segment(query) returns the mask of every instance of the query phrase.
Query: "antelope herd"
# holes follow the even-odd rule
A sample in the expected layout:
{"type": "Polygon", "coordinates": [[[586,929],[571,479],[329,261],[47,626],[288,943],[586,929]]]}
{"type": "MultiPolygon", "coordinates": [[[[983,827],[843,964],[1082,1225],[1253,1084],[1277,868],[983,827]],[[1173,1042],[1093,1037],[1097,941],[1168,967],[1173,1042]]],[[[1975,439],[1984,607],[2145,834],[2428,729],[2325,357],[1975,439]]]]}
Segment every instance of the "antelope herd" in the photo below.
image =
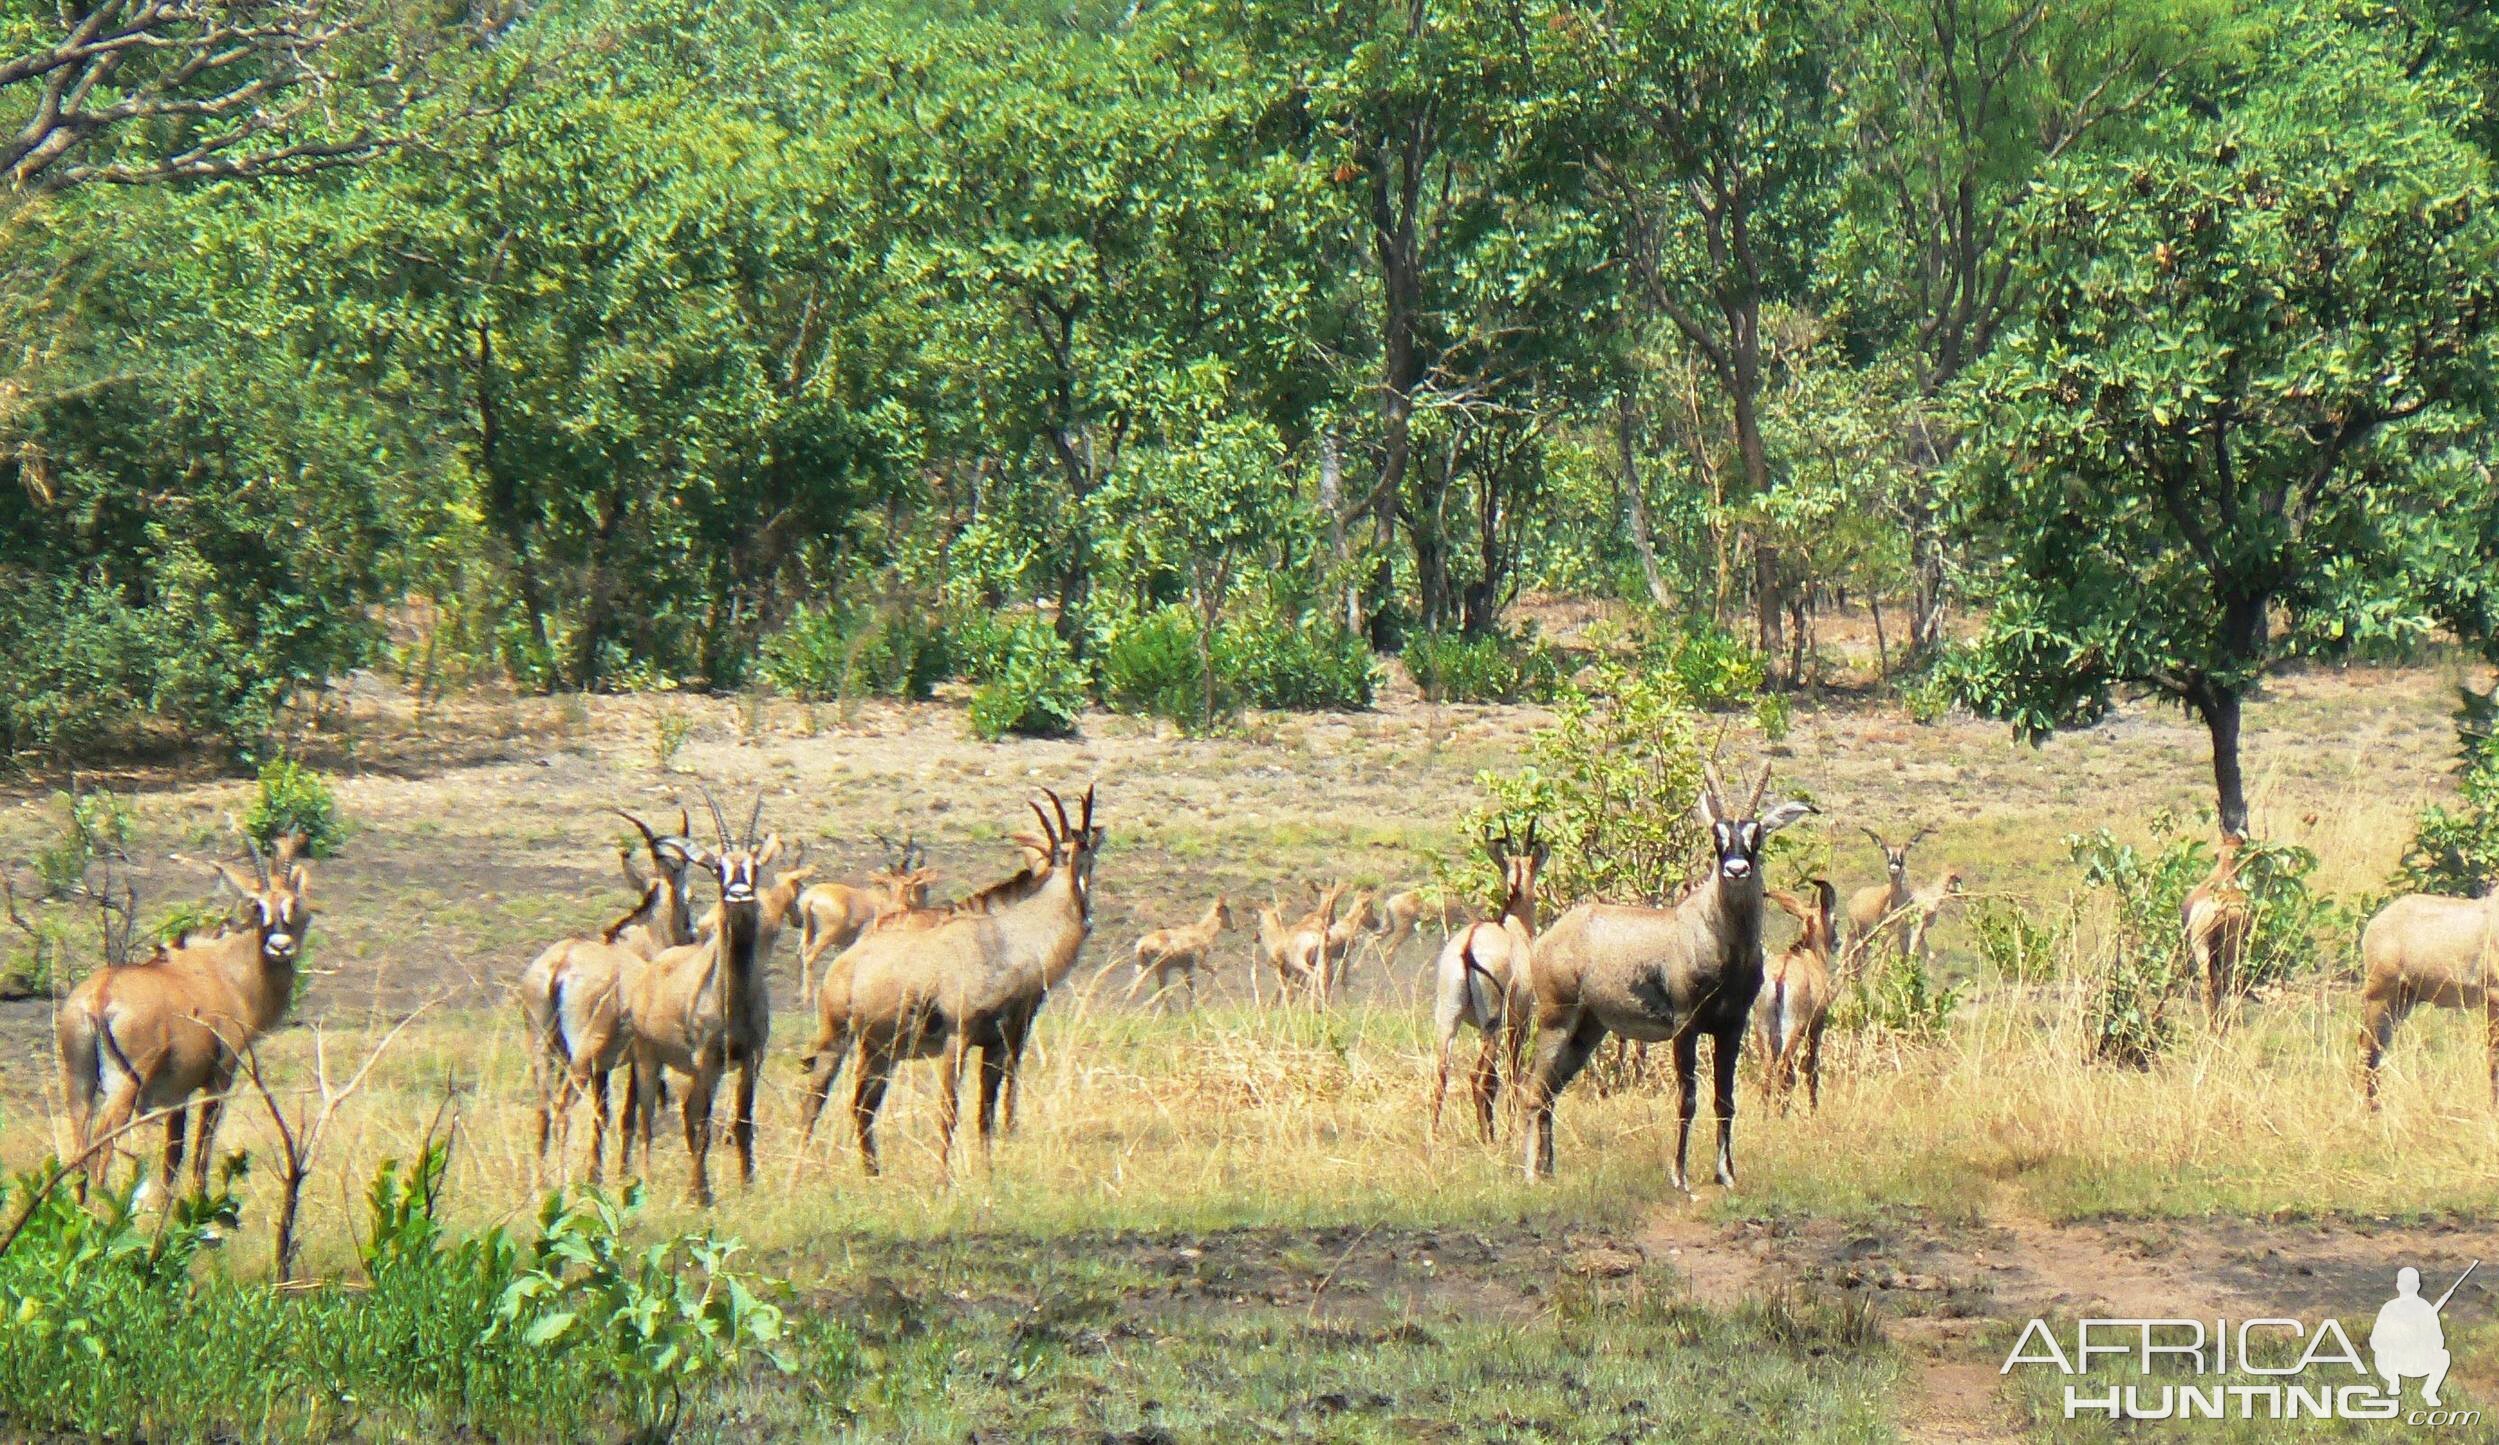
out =
{"type": "MultiPolygon", "coordinates": [[[[948,904],[927,901],[934,874],[916,837],[886,847],[885,867],[855,883],[827,881],[764,822],[762,797],[738,829],[706,790],[712,838],[698,838],[686,811],[665,835],[629,813],[648,874],[629,845],[619,855],[634,903],[601,930],[546,946],[515,981],[533,1071],[538,1166],[568,1153],[572,1109],[586,1100],[594,1117],[587,1171],[601,1178],[614,1071],[627,1069],[616,1163],[649,1167],[657,1115],[676,1083],[694,1196],[711,1202],[710,1155],[720,1086],[735,1084],[728,1125],[743,1181],[754,1180],[757,1088],[772,1036],[767,969],[780,934],[796,928],[802,994],[814,1014],[797,1123],[810,1138],[844,1066],[853,1067],[850,1111],[865,1172],[879,1173],[876,1123],[897,1067],[915,1059],[938,1063],[938,1159],[950,1165],[964,1070],[978,1054],[977,1140],[1013,1130],[1021,1065],[1042,1006],[1073,970],[1092,928],[1094,866],[1105,837],[1089,786],[1073,808],[1047,788],[1030,805],[1040,830],[1013,834],[1017,871],[948,904]]],[[[1365,950],[1384,971],[1426,924],[1446,932],[1427,981],[1433,1034],[1427,1137],[1437,1136],[1459,1032],[1481,1036],[1467,1082],[1479,1132],[1490,1141],[1506,1074],[1521,1116],[1527,1178],[1552,1174],[1557,1101],[1606,1036],[1670,1046],[1679,1099],[1672,1183],[1684,1190],[1702,1038],[1712,1041],[1717,1181],[1733,1185],[1736,1070],[1747,1034],[1754,1036],[1767,1095],[1785,1109],[1799,1080],[1819,1109],[1821,1040],[1841,982],[1883,948],[1925,957],[1941,912],[1963,892],[1957,872],[1914,883],[1910,857],[1931,828],[1894,843],[1870,828],[1884,876],[1840,901],[1828,879],[1807,879],[1800,894],[1765,887],[1763,853],[1770,836],[1818,811],[1803,800],[1766,805],[1768,766],[1738,795],[1705,766],[1695,810],[1711,867],[1669,907],[1580,900],[1546,923],[1538,897],[1552,848],[1537,830],[1486,833],[1482,846],[1504,885],[1499,910],[1477,918],[1445,890],[1355,891],[1349,881],[1311,886],[1311,907],[1295,913],[1277,898],[1254,910],[1251,986],[1323,1007],[1344,989],[1365,950]],[[1796,941],[1766,958],[1765,905],[1797,920],[1796,941]]],[[[146,961],[99,968],[61,1003],[55,1033],[77,1171],[100,1183],[117,1136],[160,1116],[166,1125],[161,1177],[169,1190],[189,1149],[195,1186],[204,1183],[220,1110],[253,1046],[289,1009],[312,907],[299,837],[217,872],[240,900],[226,920],[167,941],[146,961]]],[[[2362,1074],[2372,1109],[2379,1063],[2401,1018],[2420,1004],[2485,1010],[2494,1103],[2499,1103],[2499,998],[2487,990],[2499,939],[2499,899],[2406,895],[2385,905],[2363,931],[2362,1074]]],[[[2222,1027],[2258,922],[2241,837],[2224,836],[2213,871],[2184,898],[2179,933],[2214,1027],[2222,1027]]],[[[1236,917],[1232,897],[1218,893],[1194,921],[1145,932],[1125,954],[1131,1002],[1191,1007],[1236,917]]]]}

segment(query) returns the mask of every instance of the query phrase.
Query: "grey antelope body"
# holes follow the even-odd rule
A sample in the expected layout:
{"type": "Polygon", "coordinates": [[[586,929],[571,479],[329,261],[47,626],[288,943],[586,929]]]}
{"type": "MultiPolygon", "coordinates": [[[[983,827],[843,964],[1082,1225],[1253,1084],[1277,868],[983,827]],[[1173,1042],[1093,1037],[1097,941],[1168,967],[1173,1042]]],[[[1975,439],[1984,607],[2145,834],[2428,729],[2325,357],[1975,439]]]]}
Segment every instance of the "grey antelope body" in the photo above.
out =
{"type": "Polygon", "coordinates": [[[89,975],[63,1002],[55,1019],[56,1048],[77,1156],[85,1156],[88,1184],[101,1185],[113,1151],[102,1145],[141,1114],[167,1111],[162,1183],[170,1191],[183,1159],[189,1100],[199,1095],[193,1186],[204,1188],[224,1095],[232,1086],[241,1052],[281,1019],[292,1001],[302,940],[311,920],[307,867],[295,860],[304,840],[291,834],[278,840],[271,859],[250,848],[257,877],[220,863],[217,872],[242,898],[242,918],[217,929],[185,935],[142,963],[107,966],[89,975]]]}
{"type": "Polygon", "coordinates": [[[2363,1091],[2372,1110],[2377,1106],[2377,1071],[2396,1028],[2413,1008],[2424,1005],[2481,1011],[2487,1036],[2493,1103],[2499,1106],[2499,998],[2491,993],[2492,974],[2499,965],[2499,893],[2475,899],[2419,894],[2401,896],[2386,904],[2366,925],[2360,942],[2364,969],[2362,1033],[2363,1091]]]}
{"type": "Polygon", "coordinates": [[[1713,1039],[1718,1127],[1717,1179],[1733,1184],[1732,1135],[1737,1060],[1762,975],[1760,854],[1768,835],[1814,810],[1793,800],[1758,814],[1770,772],[1767,766],[1742,810],[1727,807],[1713,772],[1708,774],[1697,812],[1713,843],[1714,875],[1672,909],[1582,903],[1562,915],[1536,941],[1531,958],[1538,1046],[1521,1091],[1528,1123],[1525,1166],[1531,1180],[1553,1171],[1553,1114],[1558,1096],[1609,1032],[1640,1042],[1671,1041],[1680,1091],[1674,1186],[1688,1189],[1685,1161],[1695,1111],[1699,1038],[1713,1039]]]}
{"type": "Polygon", "coordinates": [[[1860,830],[1878,849],[1885,860],[1885,881],[1856,890],[1850,896],[1847,908],[1848,933],[1845,942],[1845,958],[1856,967],[1865,965],[1876,942],[1888,931],[1904,959],[1909,956],[1915,894],[1910,881],[1909,854],[1915,846],[1934,831],[1924,826],[1898,845],[1891,844],[1873,830],[1860,826],[1860,830]]]}
{"type": "Polygon", "coordinates": [[[609,1079],[626,1058],[630,1042],[625,990],[645,965],[662,951],[694,939],[689,876],[696,854],[683,815],[678,833],[662,837],[633,815],[618,813],[640,831],[655,870],[647,880],[637,875],[626,852],[624,870],[638,892],[637,906],[595,936],[568,938],[547,947],[525,969],[514,989],[523,1015],[537,1093],[535,1113],[537,1166],[543,1171],[551,1137],[561,1152],[568,1137],[572,1104],[587,1095],[593,1115],[589,1178],[599,1181],[610,1115],[609,1079]]]}
{"type": "Polygon", "coordinates": [[[1766,965],[1757,1022],[1767,1092],[1784,1107],[1790,1101],[1800,1069],[1804,1076],[1811,1106],[1818,1111],[1820,1046],[1834,995],[1833,979],[1835,890],[1827,880],[1816,878],[1809,883],[1810,899],[1772,890],[1765,898],[1798,920],[1803,928],[1797,941],[1766,965]]]}
{"type": "Polygon", "coordinates": [[[1161,1004],[1176,979],[1186,985],[1192,1006],[1195,1002],[1197,973],[1209,963],[1216,940],[1233,923],[1227,898],[1219,894],[1205,914],[1191,924],[1151,931],[1138,939],[1131,954],[1135,973],[1127,995],[1132,1001],[1151,979],[1154,988],[1153,999],[1161,1004]]]}
{"type": "Polygon", "coordinates": [[[2244,839],[2226,831],[2221,838],[2214,872],[2188,893],[2181,906],[2181,923],[2190,956],[2203,983],[2208,1019],[2216,1028],[2222,1024],[2227,996],[2236,987],[2239,968],[2255,925],[2252,901],[2238,871],[2244,839]]]}
{"type": "Polygon", "coordinates": [[[1461,1027],[1475,1028],[1482,1039],[1471,1082],[1480,1131],[1487,1140],[1493,1138],[1495,1101],[1500,1085],[1500,1065],[1504,1056],[1514,1080],[1519,1070],[1532,998],[1528,970],[1537,924],[1537,877],[1550,852],[1531,822],[1523,849],[1505,835],[1485,838],[1488,853],[1505,878],[1504,906],[1497,919],[1469,924],[1451,935],[1436,961],[1433,996],[1436,1061],[1426,1136],[1436,1136],[1447,1090],[1453,1049],[1461,1027]]]}
{"type": "Polygon", "coordinates": [[[1087,788],[1079,821],[1072,824],[1058,795],[1048,792],[1058,822],[1042,814],[1049,866],[1043,873],[1030,869],[994,887],[986,906],[969,899],[958,915],[931,927],[882,929],[868,934],[828,967],[820,989],[820,1029],[811,1049],[801,1127],[810,1133],[852,1044],[859,1051],[852,1106],[863,1165],[872,1176],[880,1169],[874,1130],[895,1067],[908,1059],[939,1059],[940,1168],[950,1167],[962,1072],[972,1051],[980,1051],[979,1137],[986,1151],[1003,1093],[1011,1129],[1015,1081],[1031,1028],[1048,992],[1071,971],[1090,928],[1090,877],[1102,832],[1093,826],[1094,794],[1087,788]]]}
{"type": "Polygon", "coordinates": [[[738,1073],[732,1127],[743,1182],[753,1182],[754,1086],[770,1036],[770,1013],[764,963],[806,874],[794,868],[767,885],[764,875],[783,851],[778,833],[758,838],[762,806],[760,796],[742,838],[733,838],[716,802],[711,805],[720,845],[694,861],[720,885],[721,899],[705,936],[693,943],[663,950],[624,985],[633,1083],[624,1127],[629,1151],[637,1128],[647,1170],[663,1069],[687,1076],[682,1112],[694,1194],[700,1203],[712,1202],[708,1162],[717,1089],[731,1069],[738,1073]]]}

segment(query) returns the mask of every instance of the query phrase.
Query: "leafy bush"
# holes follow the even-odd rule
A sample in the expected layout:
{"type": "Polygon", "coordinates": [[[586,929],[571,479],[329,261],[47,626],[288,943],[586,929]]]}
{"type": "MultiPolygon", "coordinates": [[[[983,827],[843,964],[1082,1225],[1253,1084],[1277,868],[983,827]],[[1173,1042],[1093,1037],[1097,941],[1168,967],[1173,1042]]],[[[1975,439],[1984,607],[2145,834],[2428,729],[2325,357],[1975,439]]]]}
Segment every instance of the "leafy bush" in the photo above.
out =
{"type": "Polygon", "coordinates": [[[2414,838],[2400,863],[2395,884],[2406,890],[2475,897],[2486,891],[2499,876],[2499,689],[2486,693],[2460,687],[2456,727],[2458,743],[2460,797],[2455,805],[2434,804],[2420,814],[2414,838]]]}
{"type": "Polygon", "coordinates": [[[778,1349],[789,1327],[752,1281],[728,1266],[736,1247],[695,1234],[628,1252],[616,1234],[622,1211],[595,1197],[550,1200],[536,1244],[525,1248],[496,1229],[449,1243],[438,1213],[449,1146],[433,1141],[413,1164],[385,1163],[369,1185],[361,1257],[371,1288],[286,1292],[232,1278],[206,1262],[217,1241],[238,1225],[242,1155],[229,1156],[204,1194],[175,1199],[161,1219],[135,1214],[125,1193],[82,1208],[53,1163],[0,1184],[0,1220],[26,1222],[0,1259],[0,1415],[14,1432],[160,1439],[511,1438],[659,1438],[684,1417],[690,1388],[714,1382],[744,1358],[778,1349]]]}
{"type": "Polygon", "coordinates": [[[1104,701],[1116,711],[1161,717],[1184,725],[1204,725],[1237,710],[1239,689],[1230,669],[1235,660],[1230,639],[1219,636],[1216,651],[1216,718],[1205,718],[1204,678],[1199,649],[1200,621],[1186,608],[1171,606],[1155,611],[1115,631],[1098,652],[1104,701]]]}
{"type": "Polygon", "coordinates": [[[260,768],[256,799],[244,822],[245,831],[264,851],[273,846],[276,839],[292,832],[306,837],[305,852],[316,859],[334,856],[345,834],[332,790],[321,774],[283,755],[260,768]]]}
{"type": "MultiPolygon", "coordinates": [[[[1521,835],[1532,818],[1552,852],[1541,876],[1550,897],[1656,902],[1669,896],[1705,863],[1706,842],[1692,820],[1703,760],[1698,719],[1670,679],[1607,665],[1590,690],[1565,693],[1555,723],[1530,737],[1525,765],[1516,772],[1478,775],[1488,799],[1467,821],[1465,837],[1506,829],[1521,835]]],[[[1461,896],[1497,896],[1500,885],[1490,861],[1473,849],[1449,865],[1461,896]]]]}
{"type": "Polygon", "coordinates": [[[1883,961],[1859,976],[1858,1023],[1866,1027],[1919,1039],[1932,1039],[1943,1034],[1967,989],[1966,982],[1939,987],[1928,964],[1918,951],[1880,950],[1883,961]]]}
{"type": "Polygon", "coordinates": [[[761,666],[764,676],[793,697],[814,703],[866,695],[924,700],[955,666],[945,627],[924,608],[903,604],[869,609],[834,607],[812,608],[798,614],[761,644],[761,666]]]}
{"type": "Polygon", "coordinates": [[[1763,692],[1756,697],[1753,710],[1755,721],[1765,740],[1771,743],[1783,742],[1789,735],[1793,726],[1793,705],[1789,694],[1778,692],[1763,692]]]}
{"type": "MultiPolygon", "coordinates": [[[[2083,867],[2085,883],[2110,895],[2115,912],[2110,957],[2092,999],[2092,1058],[2144,1068],[2174,1041],[2175,1023],[2169,1009],[2175,998],[2200,986],[2185,950],[2181,914],[2185,897],[2214,868],[2214,852],[2200,838],[2184,835],[2174,817],[2163,812],[2153,819],[2154,852],[2118,842],[2108,830],[2067,838],[2068,853],[2083,867]]],[[[2307,883],[2318,861],[2311,852],[2287,845],[2250,841],[2241,854],[2239,873],[2253,913],[2253,928],[2236,975],[2236,988],[2251,990],[2311,968],[2352,925],[2349,910],[2312,892],[2307,883]]]]}
{"type": "Polygon", "coordinates": [[[596,1374],[615,1380],[627,1393],[632,1415],[648,1438],[668,1438],[681,1420],[688,1387],[729,1371],[750,1353],[788,1370],[775,1348],[787,1334],[783,1311],[760,1298],[747,1278],[728,1266],[741,1245],[699,1233],[636,1251],[623,1245],[620,1225],[645,1197],[639,1184],[629,1187],[620,1205],[593,1188],[568,1200],[552,1195],[543,1207],[533,1262],[502,1290],[489,1340],[515,1334],[528,1349],[586,1356],[596,1374]]]}
{"type": "Polygon", "coordinates": [[[1640,655],[1643,667],[1672,676],[1689,705],[1714,710],[1739,704],[1760,691],[1767,671],[1760,653],[1730,633],[1704,620],[1683,618],[1652,612],[1642,618],[1640,655]]]}
{"type": "Polygon", "coordinates": [[[1015,627],[1000,671],[974,692],[968,712],[973,733],[992,742],[1010,734],[1041,737],[1066,737],[1075,734],[1085,700],[1085,679],[1066,643],[1045,623],[1035,618],[1015,627]]]}
{"type": "Polygon", "coordinates": [[[1970,910],[1969,920],[1979,959],[1999,978],[2018,983],[2041,983],[2055,976],[2061,960],[2069,956],[2075,931],[2071,914],[2044,922],[2035,917],[2035,908],[2025,903],[1992,898],[1982,900],[1970,910]]]}
{"type": "Polygon", "coordinates": [[[32,861],[49,897],[58,898],[72,894],[85,881],[91,865],[99,859],[119,855],[131,836],[133,818],[127,803],[109,791],[91,790],[56,794],[64,812],[62,828],[52,843],[37,848],[32,861]]]}
{"type": "Polygon", "coordinates": [[[1453,635],[1428,633],[1409,638],[1401,655],[1427,698],[1435,702],[1505,702],[1547,700],[1559,694],[1567,676],[1559,651],[1539,639],[1493,636],[1471,639],[1453,635]]]}
{"type": "Polygon", "coordinates": [[[1245,703],[1264,709],[1292,711],[1354,711],[1370,707],[1378,671],[1366,640],[1333,621],[1304,618],[1253,616],[1227,626],[1220,639],[1220,668],[1235,682],[1245,703]]]}

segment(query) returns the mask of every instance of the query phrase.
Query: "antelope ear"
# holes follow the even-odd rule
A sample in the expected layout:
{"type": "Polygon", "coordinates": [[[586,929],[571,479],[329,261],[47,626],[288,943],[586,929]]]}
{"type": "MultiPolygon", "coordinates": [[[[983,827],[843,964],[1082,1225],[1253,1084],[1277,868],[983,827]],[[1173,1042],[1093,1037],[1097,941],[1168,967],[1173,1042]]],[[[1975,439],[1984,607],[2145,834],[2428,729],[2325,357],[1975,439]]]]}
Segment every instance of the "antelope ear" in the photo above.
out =
{"type": "Polygon", "coordinates": [[[220,862],[213,866],[222,881],[237,894],[246,899],[256,896],[259,890],[258,880],[229,864],[220,862]]]}
{"type": "Polygon", "coordinates": [[[290,890],[300,896],[308,893],[309,881],[308,865],[298,862],[287,872],[286,879],[290,890]]]}
{"type": "Polygon", "coordinates": [[[757,866],[767,866],[781,855],[784,845],[780,834],[776,831],[768,836],[757,856],[757,866]]]}
{"type": "Polygon", "coordinates": [[[1721,819],[1713,792],[1705,785],[1699,793],[1696,806],[1696,815],[1702,827],[1706,830],[1713,830],[1721,819]]]}
{"type": "Polygon", "coordinates": [[[1809,803],[1799,800],[1793,800],[1783,803],[1772,809],[1760,820],[1760,827],[1765,836],[1794,823],[1806,816],[1820,811],[1809,803]]]}

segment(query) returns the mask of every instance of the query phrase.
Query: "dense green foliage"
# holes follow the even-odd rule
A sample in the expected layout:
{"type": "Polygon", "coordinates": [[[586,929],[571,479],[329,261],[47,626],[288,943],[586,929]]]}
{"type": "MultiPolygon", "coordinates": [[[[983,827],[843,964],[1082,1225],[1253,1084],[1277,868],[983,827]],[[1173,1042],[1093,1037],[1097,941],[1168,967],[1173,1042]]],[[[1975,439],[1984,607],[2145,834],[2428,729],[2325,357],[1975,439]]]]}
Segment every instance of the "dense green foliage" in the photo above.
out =
{"type": "Polygon", "coordinates": [[[0,1195],[14,1230],[0,1259],[0,1416],[13,1430],[191,1439],[481,1434],[542,1437],[645,1432],[662,1439],[683,1415],[687,1388],[773,1348],[786,1331],[778,1309],[757,1297],[758,1284],[726,1267],[735,1246],[698,1235],[625,1252],[617,1237],[626,1210],[595,1195],[550,1200],[532,1245],[493,1231],[450,1242],[437,1218],[448,1147],[437,1143],[411,1166],[385,1164],[369,1186],[361,1262],[367,1287],[288,1293],[226,1274],[211,1251],[237,1225],[240,1155],[227,1160],[210,1191],[176,1199],[161,1224],[132,1210],[125,1195],[84,1208],[48,1168],[10,1180],[0,1195]]]}
{"type": "MultiPolygon", "coordinates": [[[[14,758],[187,741],[273,757],[298,708],[349,669],[389,661],[423,685],[488,673],[543,689],[772,686],[812,701],[972,685],[979,731],[1065,732],[1092,702],[1210,727],[1243,707],[1365,706],[1377,651],[1397,650],[1439,696],[1534,696],[1583,663],[1497,642],[1523,590],[1614,593],[1664,620],[1628,640],[1693,703],[1744,706],[1766,685],[1820,677],[1814,619],[1843,592],[1882,609],[1886,668],[1930,679],[1949,593],[1987,605],[1987,636],[1951,673],[1953,693],[2034,733],[2095,717],[2118,688],[2157,690],[2204,713],[2233,757],[2236,701],[2280,658],[2490,636],[2499,512],[2488,487],[2494,27],[2440,6],[2261,0],[1920,3],[1891,0],[1406,0],[1403,4],[687,6],[675,0],[551,0],[477,16],[350,7],[359,24],[290,60],[322,106],[275,107],[204,162],[197,122],[104,124],[1,191],[0,395],[0,752],[14,758]]],[[[35,9],[0,30],[0,61],[64,42],[61,17],[35,9]]],[[[36,115],[36,91],[0,63],[0,121],[36,115]]]]}
{"type": "Polygon", "coordinates": [[[2422,811],[2413,841],[2399,867],[2397,883],[2406,889],[2471,897],[2485,895],[2499,878],[2499,694],[2462,689],[2457,719],[2459,796],[2454,805],[2434,804],[2422,811]]]}

